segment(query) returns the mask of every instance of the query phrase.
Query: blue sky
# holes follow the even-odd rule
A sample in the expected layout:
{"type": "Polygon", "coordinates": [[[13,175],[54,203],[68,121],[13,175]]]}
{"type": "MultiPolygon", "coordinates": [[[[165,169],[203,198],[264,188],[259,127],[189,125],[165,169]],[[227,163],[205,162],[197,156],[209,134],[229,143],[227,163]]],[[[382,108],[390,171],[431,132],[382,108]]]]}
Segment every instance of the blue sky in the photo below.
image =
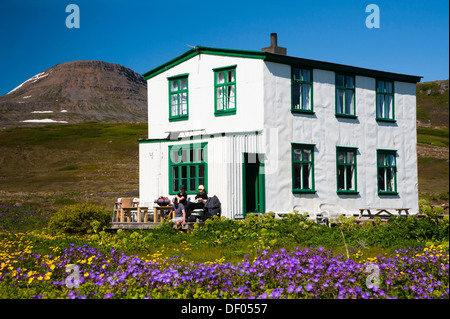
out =
{"type": "Polygon", "coordinates": [[[421,0],[371,0],[367,1],[357,0],[336,1],[272,0],[183,1],[173,0],[166,1],[64,0],[1,0],[0,5],[0,35],[2,46],[0,50],[0,95],[5,94],[29,78],[59,63],[77,60],[100,60],[124,65],[141,74],[189,50],[189,46],[199,45],[223,48],[257,50],[270,45],[270,33],[278,32],[278,46],[287,47],[288,55],[392,72],[422,76],[424,81],[449,79],[449,2],[442,0],[425,1],[421,0]],[[66,5],[77,4],[80,10],[80,29],[70,29],[66,27],[66,5]],[[367,28],[365,22],[368,15],[365,11],[366,5],[377,4],[380,10],[380,28],[367,28]]]}

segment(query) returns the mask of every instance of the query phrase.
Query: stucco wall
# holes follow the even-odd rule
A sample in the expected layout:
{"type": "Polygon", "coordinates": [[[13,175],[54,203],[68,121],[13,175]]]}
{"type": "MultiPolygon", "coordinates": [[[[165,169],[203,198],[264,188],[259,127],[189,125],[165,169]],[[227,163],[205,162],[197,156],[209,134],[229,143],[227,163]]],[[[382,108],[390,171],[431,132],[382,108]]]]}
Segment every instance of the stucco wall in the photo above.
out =
{"type": "Polygon", "coordinates": [[[148,80],[148,108],[149,138],[166,138],[168,131],[185,131],[203,129],[208,133],[259,130],[263,128],[263,113],[262,103],[263,99],[262,82],[263,61],[258,59],[249,59],[233,57],[200,54],[148,80]],[[214,73],[212,69],[236,64],[236,115],[220,116],[214,116],[214,73]],[[169,122],[169,106],[168,83],[167,77],[174,76],[185,73],[189,73],[188,81],[189,119],[181,121],[169,122]]]}
{"type": "Polygon", "coordinates": [[[288,65],[267,62],[264,71],[264,87],[265,127],[278,132],[278,169],[273,173],[266,174],[266,210],[290,212],[294,209],[311,212],[319,212],[319,204],[330,204],[339,206],[348,211],[357,212],[364,207],[411,208],[411,213],[416,213],[418,207],[416,141],[415,120],[415,84],[395,82],[395,103],[396,123],[378,123],[375,118],[375,91],[376,79],[360,76],[355,76],[356,88],[356,119],[335,118],[335,72],[313,69],[314,114],[291,114],[290,69],[288,65]],[[292,182],[291,143],[315,144],[315,194],[292,194],[292,182]],[[357,147],[357,180],[359,195],[337,195],[336,162],[336,146],[357,147]],[[391,149],[397,151],[397,184],[398,196],[379,196],[377,190],[377,149],[391,149]]]}

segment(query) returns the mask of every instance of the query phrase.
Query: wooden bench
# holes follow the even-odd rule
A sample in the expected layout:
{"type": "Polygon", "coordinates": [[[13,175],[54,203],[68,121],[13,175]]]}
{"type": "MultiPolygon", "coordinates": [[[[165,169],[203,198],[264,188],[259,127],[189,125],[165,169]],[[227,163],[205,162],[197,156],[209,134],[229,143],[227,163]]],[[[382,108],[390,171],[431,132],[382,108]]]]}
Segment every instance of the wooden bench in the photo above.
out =
{"type": "Polygon", "coordinates": [[[384,222],[392,216],[394,216],[394,214],[390,212],[396,210],[397,212],[396,216],[397,215],[401,216],[403,211],[408,218],[409,214],[409,209],[411,208],[374,208],[371,207],[367,208],[363,208],[359,209],[359,214],[356,220],[357,223],[362,222],[373,222],[374,224],[376,217],[380,217],[382,220],[384,222]],[[375,213],[371,212],[375,210],[375,213]],[[364,213],[367,212],[367,214],[364,213]]]}

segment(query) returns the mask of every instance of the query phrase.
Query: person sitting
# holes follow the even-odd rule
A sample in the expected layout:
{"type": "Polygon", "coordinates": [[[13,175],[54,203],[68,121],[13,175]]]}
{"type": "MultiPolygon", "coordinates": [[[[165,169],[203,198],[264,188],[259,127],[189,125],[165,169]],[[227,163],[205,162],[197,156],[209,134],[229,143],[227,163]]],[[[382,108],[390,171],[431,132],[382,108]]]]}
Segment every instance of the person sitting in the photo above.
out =
{"type": "Polygon", "coordinates": [[[188,202],[188,195],[186,192],[186,186],[184,185],[180,185],[180,190],[178,194],[176,195],[175,196],[181,204],[183,205],[186,212],[186,220],[188,220],[190,215],[190,206],[191,204],[189,200],[188,202]]]}
{"type": "Polygon", "coordinates": [[[183,204],[179,203],[178,198],[174,197],[172,201],[173,203],[171,211],[172,217],[172,221],[176,226],[178,228],[180,224],[185,225],[186,223],[186,213],[183,204]]]}
{"type": "Polygon", "coordinates": [[[194,201],[190,203],[189,208],[188,206],[187,211],[189,211],[188,215],[190,216],[191,212],[196,209],[204,209],[208,196],[206,192],[205,188],[203,185],[199,185],[198,190],[199,192],[195,197],[194,201]]]}

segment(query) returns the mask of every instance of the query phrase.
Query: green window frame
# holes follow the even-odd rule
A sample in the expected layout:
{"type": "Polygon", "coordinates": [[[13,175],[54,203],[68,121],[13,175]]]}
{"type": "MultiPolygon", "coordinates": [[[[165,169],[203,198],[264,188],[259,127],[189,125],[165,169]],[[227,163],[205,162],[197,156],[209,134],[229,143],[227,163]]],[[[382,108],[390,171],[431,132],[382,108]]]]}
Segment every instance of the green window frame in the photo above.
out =
{"type": "Polygon", "coordinates": [[[315,144],[303,144],[291,143],[292,155],[292,192],[300,194],[301,193],[315,193],[314,168],[314,152],[315,144]]]}
{"type": "Polygon", "coordinates": [[[313,107],[313,73],[312,69],[305,68],[292,66],[291,69],[291,113],[305,113],[314,114],[313,107]]]}
{"type": "Polygon", "coordinates": [[[376,120],[379,121],[391,122],[395,122],[395,114],[394,91],[394,82],[392,81],[376,80],[376,120]]]}
{"type": "Polygon", "coordinates": [[[343,147],[336,147],[336,151],[337,189],[337,194],[357,194],[357,148],[343,147]]]}
{"type": "Polygon", "coordinates": [[[337,73],[335,77],[335,88],[336,106],[335,113],[336,117],[356,118],[356,99],[355,94],[355,76],[351,75],[337,73]]]}
{"type": "Polygon", "coordinates": [[[189,102],[188,91],[188,74],[183,74],[171,77],[168,77],[169,93],[169,121],[173,121],[186,120],[188,119],[189,102]]]}
{"type": "Polygon", "coordinates": [[[397,152],[394,150],[377,150],[377,164],[378,186],[378,195],[397,195],[397,171],[396,158],[397,152]]]}
{"type": "Polygon", "coordinates": [[[207,173],[208,169],[207,164],[207,142],[197,143],[178,145],[173,145],[168,147],[169,155],[169,194],[173,195],[178,193],[181,185],[186,185],[186,194],[196,194],[199,185],[204,185],[207,190],[208,188],[208,182],[207,173]]]}
{"type": "Polygon", "coordinates": [[[232,66],[222,67],[213,69],[214,73],[214,103],[215,107],[214,112],[215,116],[230,115],[236,114],[236,70],[237,64],[232,66]]]}

